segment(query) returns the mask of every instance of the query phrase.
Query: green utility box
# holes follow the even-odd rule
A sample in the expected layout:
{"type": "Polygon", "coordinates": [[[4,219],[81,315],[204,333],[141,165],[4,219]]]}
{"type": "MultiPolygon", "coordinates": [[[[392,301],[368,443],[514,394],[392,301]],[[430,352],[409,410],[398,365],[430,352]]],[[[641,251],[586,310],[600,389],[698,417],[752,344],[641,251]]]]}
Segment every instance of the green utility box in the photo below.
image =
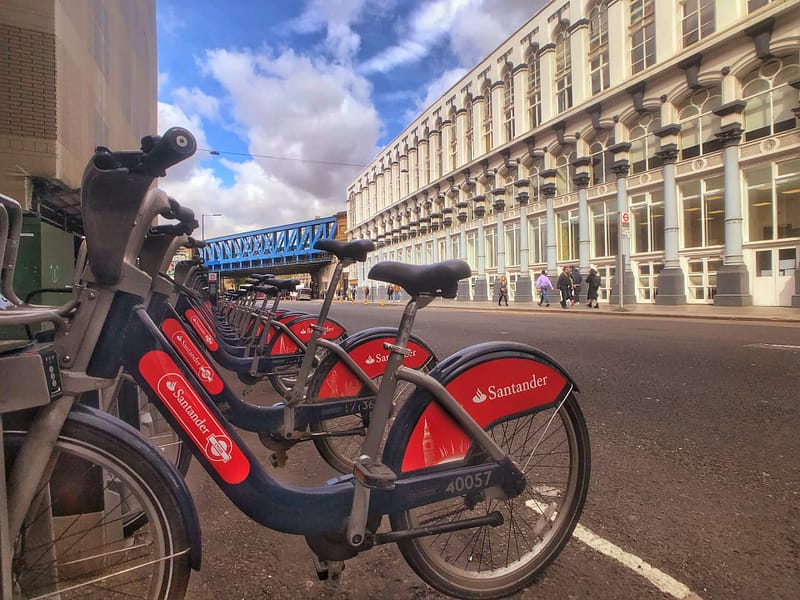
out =
{"type": "MultiPolygon", "coordinates": [[[[74,270],[76,240],[74,235],[42,221],[35,215],[24,217],[14,279],[14,289],[18,297],[24,300],[27,295],[34,290],[44,288],[64,288],[72,283],[74,270]]],[[[31,297],[30,302],[36,304],[61,305],[70,299],[69,294],[47,293],[31,297]]],[[[22,327],[0,327],[0,339],[26,339],[27,335],[22,327]]]]}

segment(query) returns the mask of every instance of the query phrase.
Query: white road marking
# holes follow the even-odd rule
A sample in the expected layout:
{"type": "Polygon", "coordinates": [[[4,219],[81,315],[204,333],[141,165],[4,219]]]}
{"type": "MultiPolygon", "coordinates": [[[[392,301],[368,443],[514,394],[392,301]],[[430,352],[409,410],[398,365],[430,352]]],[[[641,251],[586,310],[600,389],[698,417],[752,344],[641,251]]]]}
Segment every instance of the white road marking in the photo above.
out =
{"type": "Polygon", "coordinates": [[[755,343],[753,344],[748,344],[745,346],[750,347],[766,348],[775,349],[800,350],[800,346],[796,345],[775,344],[761,343],[755,343]]]}
{"type": "MultiPolygon", "coordinates": [[[[669,575],[654,567],[637,556],[623,550],[611,542],[600,537],[579,523],[573,532],[573,536],[591,548],[619,562],[647,580],[663,592],[679,600],[702,600],[700,596],[695,593],[689,588],[669,575]]],[[[525,505],[542,515],[541,505],[532,500],[528,500],[525,505]]],[[[543,497],[551,496],[550,490],[543,486],[539,491],[543,497]]]]}

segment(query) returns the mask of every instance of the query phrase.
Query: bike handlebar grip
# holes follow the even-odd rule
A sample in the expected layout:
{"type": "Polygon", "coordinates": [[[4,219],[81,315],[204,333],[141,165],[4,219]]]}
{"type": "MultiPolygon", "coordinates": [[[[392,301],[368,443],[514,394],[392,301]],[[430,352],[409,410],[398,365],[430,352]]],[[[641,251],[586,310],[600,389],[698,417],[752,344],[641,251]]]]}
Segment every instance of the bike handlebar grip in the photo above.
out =
{"type": "Polygon", "coordinates": [[[170,167],[192,156],[197,149],[196,140],[192,133],[182,127],[174,127],[169,129],[161,136],[147,136],[142,139],[142,149],[145,154],[143,158],[143,164],[150,168],[163,174],[170,167]]]}
{"type": "Polygon", "coordinates": [[[199,248],[198,249],[207,247],[207,242],[190,237],[187,244],[187,247],[195,248],[199,248]]]}

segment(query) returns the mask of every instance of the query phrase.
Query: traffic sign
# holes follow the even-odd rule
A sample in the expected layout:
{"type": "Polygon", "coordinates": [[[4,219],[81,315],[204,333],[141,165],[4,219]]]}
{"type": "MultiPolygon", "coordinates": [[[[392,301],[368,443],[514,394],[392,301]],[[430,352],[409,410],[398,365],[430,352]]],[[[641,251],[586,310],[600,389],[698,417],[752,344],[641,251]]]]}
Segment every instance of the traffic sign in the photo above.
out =
{"type": "Polygon", "coordinates": [[[217,273],[211,272],[209,273],[208,274],[208,278],[209,282],[216,282],[217,280],[217,273]]]}
{"type": "Polygon", "coordinates": [[[630,217],[629,212],[625,211],[619,211],[619,220],[621,227],[625,230],[629,230],[630,226],[630,217]]]}

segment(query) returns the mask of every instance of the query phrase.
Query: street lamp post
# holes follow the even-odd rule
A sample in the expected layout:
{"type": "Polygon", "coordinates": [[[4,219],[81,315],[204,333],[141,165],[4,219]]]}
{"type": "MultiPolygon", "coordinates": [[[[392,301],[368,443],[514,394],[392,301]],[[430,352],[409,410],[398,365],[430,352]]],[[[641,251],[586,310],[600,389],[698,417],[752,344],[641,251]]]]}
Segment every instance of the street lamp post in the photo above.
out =
{"type": "Polygon", "coordinates": [[[220,213],[204,213],[202,214],[201,215],[201,240],[205,241],[204,228],[204,220],[206,216],[213,217],[218,217],[223,215],[220,213]]]}

